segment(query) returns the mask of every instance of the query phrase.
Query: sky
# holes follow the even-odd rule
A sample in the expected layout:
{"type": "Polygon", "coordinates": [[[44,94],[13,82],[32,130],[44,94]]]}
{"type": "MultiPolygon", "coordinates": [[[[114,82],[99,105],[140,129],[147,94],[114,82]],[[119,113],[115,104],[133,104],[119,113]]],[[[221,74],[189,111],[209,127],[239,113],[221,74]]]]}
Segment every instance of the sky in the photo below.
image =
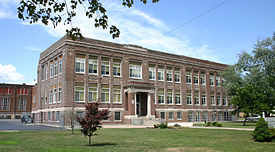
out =
{"type": "MultiPolygon", "coordinates": [[[[261,40],[272,36],[275,31],[275,0],[168,0],[160,0],[160,2],[152,4],[149,0],[147,6],[137,0],[132,8],[128,8],[121,5],[122,0],[101,0],[107,11],[109,25],[116,25],[120,30],[121,34],[119,38],[113,40],[108,30],[104,30],[94,27],[94,22],[86,18],[83,14],[83,9],[77,9],[77,18],[73,20],[73,25],[81,28],[81,32],[85,37],[125,44],[135,44],[149,49],[181,55],[222,63],[227,64],[233,64],[237,62],[239,54],[243,51],[251,52],[257,40],[261,40]]],[[[37,77],[37,70],[40,53],[46,49],[56,41],[65,35],[67,26],[61,24],[55,28],[51,26],[46,26],[40,23],[30,24],[17,18],[17,8],[19,5],[19,0],[0,0],[0,83],[21,83],[34,84],[37,77]]]]}

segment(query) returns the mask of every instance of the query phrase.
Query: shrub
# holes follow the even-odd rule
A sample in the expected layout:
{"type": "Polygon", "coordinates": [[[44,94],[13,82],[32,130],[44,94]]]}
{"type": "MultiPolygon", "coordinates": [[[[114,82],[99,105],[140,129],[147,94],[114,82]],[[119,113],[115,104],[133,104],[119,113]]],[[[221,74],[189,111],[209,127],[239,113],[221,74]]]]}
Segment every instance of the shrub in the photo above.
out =
{"type": "Polygon", "coordinates": [[[211,122],[207,122],[206,126],[211,126],[213,124],[211,122]]]}
{"type": "Polygon", "coordinates": [[[163,124],[162,122],[159,126],[160,129],[168,128],[168,125],[165,121],[163,124]]]}
{"type": "Polygon", "coordinates": [[[178,124],[175,124],[174,127],[178,128],[182,127],[178,124]]]}
{"type": "Polygon", "coordinates": [[[217,125],[217,122],[213,122],[212,125],[215,126],[217,125]]]}
{"type": "Polygon", "coordinates": [[[271,141],[272,137],[271,131],[268,128],[268,123],[264,120],[265,119],[261,117],[256,124],[256,127],[252,134],[254,139],[256,140],[254,141],[262,142],[267,141],[271,141]]]}
{"type": "Polygon", "coordinates": [[[217,123],[216,126],[217,127],[222,127],[222,124],[221,123],[217,123]]]}
{"type": "Polygon", "coordinates": [[[154,128],[159,128],[159,124],[154,124],[154,128]]]}
{"type": "Polygon", "coordinates": [[[271,131],[272,135],[272,139],[275,139],[275,128],[272,128],[271,131]]]}

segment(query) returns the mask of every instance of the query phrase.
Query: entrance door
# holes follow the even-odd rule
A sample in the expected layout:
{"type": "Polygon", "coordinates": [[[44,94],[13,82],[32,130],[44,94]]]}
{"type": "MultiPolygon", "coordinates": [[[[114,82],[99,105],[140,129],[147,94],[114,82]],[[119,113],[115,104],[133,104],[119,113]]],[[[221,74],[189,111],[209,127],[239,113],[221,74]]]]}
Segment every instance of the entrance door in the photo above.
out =
{"type": "Polygon", "coordinates": [[[41,117],[40,115],[41,120],[40,120],[42,124],[43,120],[43,112],[40,113],[41,117]]]}
{"type": "Polygon", "coordinates": [[[137,116],[141,116],[141,98],[140,93],[137,93],[136,96],[136,112],[137,116]]]}
{"type": "Polygon", "coordinates": [[[136,112],[137,116],[146,116],[147,114],[147,93],[137,93],[136,96],[136,112]]]}

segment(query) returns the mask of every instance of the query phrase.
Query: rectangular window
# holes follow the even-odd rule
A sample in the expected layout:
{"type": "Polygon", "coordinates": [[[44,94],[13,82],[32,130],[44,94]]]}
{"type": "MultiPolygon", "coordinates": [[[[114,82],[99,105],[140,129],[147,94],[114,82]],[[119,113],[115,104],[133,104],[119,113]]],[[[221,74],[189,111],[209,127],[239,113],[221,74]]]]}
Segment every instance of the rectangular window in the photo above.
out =
{"type": "Polygon", "coordinates": [[[119,85],[114,85],[113,88],[113,102],[116,103],[121,103],[121,86],[119,85]]]}
{"type": "Polygon", "coordinates": [[[98,58],[95,56],[89,56],[89,74],[97,74],[98,68],[98,58]]]}
{"type": "Polygon", "coordinates": [[[156,76],[156,68],[152,65],[150,65],[149,68],[149,80],[155,80],[156,76]]]}
{"type": "Polygon", "coordinates": [[[10,99],[8,98],[3,98],[2,101],[1,106],[1,110],[4,111],[9,111],[10,109],[10,99]]]}
{"type": "Polygon", "coordinates": [[[223,77],[222,79],[222,86],[225,86],[226,85],[226,81],[223,77]]]}
{"type": "Polygon", "coordinates": [[[0,94],[3,94],[3,88],[0,88],[0,94]]]}
{"type": "Polygon", "coordinates": [[[167,82],[172,82],[173,80],[173,73],[172,68],[168,67],[166,70],[166,78],[167,82]]]}
{"type": "Polygon", "coordinates": [[[167,89],[167,104],[173,104],[173,98],[172,89],[167,89]]]}
{"type": "Polygon", "coordinates": [[[216,86],[219,87],[220,85],[220,78],[217,74],[216,79],[216,86]]]}
{"type": "Polygon", "coordinates": [[[85,93],[84,92],[84,83],[82,82],[76,82],[75,85],[75,102],[84,102],[85,93]]]}
{"type": "Polygon", "coordinates": [[[187,93],[187,98],[186,102],[187,100],[187,105],[192,105],[192,99],[191,92],[189,90],[187,93]]]}
{"type": "Polygon", "coordinates": [[[13,90],[13,88],[5,88],[5,94],[12,94],[13,90]]]}
{"type": "Polygon", "coordinates": [[[48,121],[51,121],[51,112],[48,112],[48,121]]]}
{"type": "Polygon", "coordinates": [[[165,104],[164,97],[164,89],[159,89],[158,92],[158,103],[161,104],[165,104]]]}
{"type": "Polygon", "coordinates": [[[121,112],[114,112],[114,120],[117,121],[121,121],[121,112]]]}
{"type": "Polygon", "coordinates": [[[56,85],[53,90],[53,101],[54,105],[56,102],[57,94],[57,90],[56,85]]]}
{"type": "Polygon", "coordinates": [[[219,111],[221,112],[218,112],[218,121],[223,121],[223,112],[219,111]]]}
{"type": "Polygon", "coordinates": [[[59,58],[59,62],[58,73],[61,74],[62,72],[62,57],[59,58]]]}
{"type": "Polygon", "coordinates": [[[18,111],[25,111],[26,109],[27,99],[22,99],[22,98],[18,100],[18,111]]]}
{"type": "Polygon", "coordinates": [[[180,68],[175,68],[175,83],[180,83],[180,68]]]}
{"type": "Polygon", "coordinates": [[[163,119],[165,119],[165,112],[160,112],[160,117],[163,119]]]}
{"type": "Polygon", "coordinates": [[[221,106],[221,97],[219,93],[217,96],[217,105],[220,106],[221,106]]]}
{"type": "Polygon", "coordinates": [[[121,75],[121,59],[114,59],[113,62],[113,76],[115,76],[120,77],[121,75]]]}
{"type": "Polygon", "coordinates": [[[199,97],[199,92],[196,91],[194,97],[194,101],[195,105],[199,105],[200,104],[199,97]]]}
{"type": "Polygon", "coordinates": [[[201,85],[205,85],[205,73],[203,72],[202,71],[200,77],[201,75],[201,85]]]}
{"type": "Polygon", "coordinates": [[[179,111],[177,113],[177,120],[182,120],[182,113],[183,112],[179,111]]]}
{"type": "Polygon", "coordinates": [[[97,84],[95,83],[89,83],[89,85],[88,92],[89,90],[88,95],[88,102],[97,102],[98,100],[97,94],[98,94],[97,84]]]}
{"type": "Polygon", "coordinates": [[[169,120],[174,120],[174,112],[169,112],[169,120]]]}
{"type": "Polygon", "coordinates": [[[206,111],[204,111],[202,115],[202,121],[208,121],[208,112],[206,111]]]}
{"type": "Polygon", "coordinates": [[[101,89],[101,102],[104,103],[109,103],[110,102],[109,95],[109,85],[107,84],[102,84],[101,89]]]}
{"type": "Polygon", "coordinates": [[[202,105],[206,105],[206,97],[205,93],[202,93],[201,97],[202,105]]]}
{"type": "Polygon", "coordinates": [[[57,60],[55,60],[54,65],[54,75],[57,75],[58,73],[58,64],[57,60]]]}
{"type": "Polygon", "coordinates": [[[210,86],[214,86],[214,75],[212,74],[210,74],[210,86]]]}
{"type": "Polygon", "coordinates": [[[136,78],[141,79],[142,78],[142,74],[141,76],[142,72],[141,63],[137,63],[133,62],[132,63],[131,62],[129,66],[130,72],[130,76],[128,77],[132,78],[136,78]]]}
{"type": "Polygon", "coordinates": [[[199,77],[198,72],[196,70],[193,74],[193,78],[195,86],[196,85],[198,85],[199,81],[198,83],[199,77]]]}
{"type": "Polygon", "coordinates": [[[226,106],[227,104],[227,97],[223,97],[223,106],[226,106]]]}
{"type": "Polygon", "coordinates": [[[200,122],[200,114],[201,116],[200,112],[195,112],[195,120],[196,122],[200,122]]]}
{"type": "Polygon", "coordinates": [[[52,104],[53,100],[53,94],[52,96],[53,91],[51,87],[50,86],[49,97],[49,104],[52,104]]]}
{"type": "Polygon", "coordinates": [[[216,112],[212,112],[212,121],[216,121],[216,112]]]}
{"type": "Polygon", "coordinates": [[[60,112],[58,111],[56,111],[56,121],[59,122],[60,120],[60,112]]]}
{"type": "Polygon", "coordinates": [[[188,114],[188,122],[193,122],[193,111],[189,111],[188,114]]]}
{"type": "Polygon", "coordinates": [[[186,82],[187,84],[191,84],[192,80],[191,79],[191,72],[192,71],[188,70],[186,72],[186,82]]]}
{"type": "Polygon", "coordinates": [[[162,68],[158,68],[158,80],[160,81],[164,81],[164,69],[162,68]]]}
{"type": "Polygon", "coordinates": [[[110,64],[109,59],[110,58],[102,57],[101,62],[101,74],[107,76],[109,76],[110,72],[110,66],[109,68],[110,64]]]}
{"type": "Polygon", "coordinates": [[[58,87],[58,100],[57,100],[59,104],[61,101],[61,84],[59,84],[58,87]]]}
{"type": "Polygon", "coordinates": [[[78,73],[85,73],[85,55],[76,55],[75,62],[75,72],[78,73]]]}
{"type": "Polygon", "coordinates": [[[45,80],[45,65],[42,65],[42,80],[45,80]]]}
{"type": "Polygon", "coordinates": [[[180,105],[181,103],[181,97],[180,90],[176,90],[175,93],[175,103],[176,105],[180,105]]]}
{"type": "Polygon", "coordinates": [[[47,80],[48,77],[47,72],[48,74],[48,64],[46,64],[45,67],[45,79],[47,80]]]}
{"type": "Polygon", "coordinates": [[[53,62],[51,62],[50,65],[50,77],[53,77],[53,62]]]}
{"type": "Polygon", "coordinates": [[[211,99],[211,105],[215,105],[216,103],[215,102],[215,98],[214,94],[211,94],[210,101],[211,99]]]}

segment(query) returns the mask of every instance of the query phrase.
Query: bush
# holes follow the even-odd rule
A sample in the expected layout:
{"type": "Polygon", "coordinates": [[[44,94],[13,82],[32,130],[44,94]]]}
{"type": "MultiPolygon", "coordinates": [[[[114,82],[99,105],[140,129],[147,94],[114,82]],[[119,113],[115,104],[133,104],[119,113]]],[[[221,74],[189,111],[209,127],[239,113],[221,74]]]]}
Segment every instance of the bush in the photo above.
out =
{"type": "Polygon", "coordinates": [[[154,128],[159,128],[159,124],[154,124],[154,128]]]}
{"type": "Polygon", "coordinates": [[[272,139],[275,139],[275,128],[273,128],[271,129],[272,139]]]}
{"type": "Polygon", "coordinates": [[[175,124],[174,127],[178,128],[182,127],[178,124],[175,124]]]}
{"type": "Polygon", "coordinates": [[[217,123],[216,126],[217,127],[222,127],[222,124],[221,123],[217,123]]]}
{"type": "Polygon", "coordinates": [[[265,119],[261,117],[256,124],[256,127],[252,134],[254,139],[259,142],[271,141],[272,137],[271,131],[268,128],[268,123],[264,120],[265,119]]]}
{"type": "Polygon", "coordinates": [[[166,123],[161,123],[159,126],[160,129],[168,128],[168,124],[165,122],[166,123]]]}
{"type": "Polygon", "coordinates": [[[212,125],[215,126],[216,126],[218,122],[213,122],[212,125]]]}
{"type": "Polygon", "coordinates": [[[206,126],[211,126],[213,124],[211,122],[207,122],[206,126]]]}

